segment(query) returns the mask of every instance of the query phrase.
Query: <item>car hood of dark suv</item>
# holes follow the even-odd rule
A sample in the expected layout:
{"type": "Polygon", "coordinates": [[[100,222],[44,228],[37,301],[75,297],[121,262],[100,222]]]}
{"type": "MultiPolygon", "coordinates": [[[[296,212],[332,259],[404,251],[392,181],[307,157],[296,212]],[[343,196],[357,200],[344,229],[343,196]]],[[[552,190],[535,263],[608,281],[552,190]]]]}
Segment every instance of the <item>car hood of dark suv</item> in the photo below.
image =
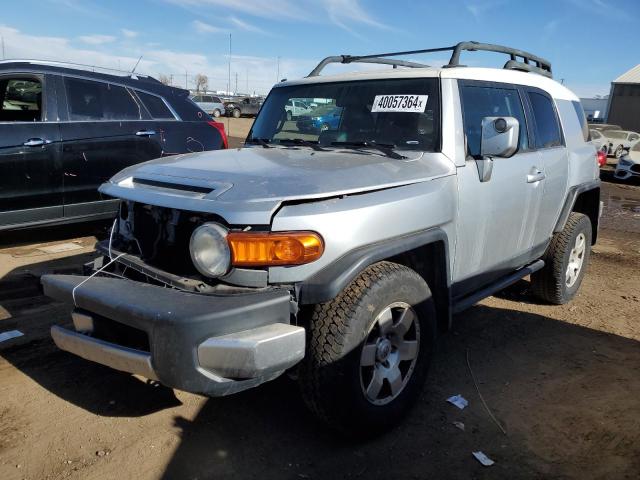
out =
{"type": "Polygon", "coordinates": [[[315,151],[307,147],[245,148],[203,152],[166,157],[130,167],[117,174],[100,188],[101,192],[111,196],[170,208],[217,213],[231,223],[263,224],[269,222],[272,215],[282,202],[320,199],[389,188],[422,182],[454,173],[454,165],[440,153],[409,152],[406,159],[394,159],[373,151],[361,151],[338,149],[315,151]]]}

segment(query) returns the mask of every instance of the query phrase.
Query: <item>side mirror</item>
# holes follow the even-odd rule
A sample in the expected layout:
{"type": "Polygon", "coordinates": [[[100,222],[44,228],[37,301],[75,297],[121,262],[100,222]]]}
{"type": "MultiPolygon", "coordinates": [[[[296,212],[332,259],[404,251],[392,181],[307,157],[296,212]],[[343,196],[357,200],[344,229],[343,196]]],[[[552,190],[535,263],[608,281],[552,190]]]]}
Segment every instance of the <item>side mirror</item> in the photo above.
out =
{"type": "Polygon", "coordinates": [[[482,121],[481,146],[481,155],[491,157],[511,157],[517,152],[519,139],[519,121],[513,117],[484,117],[482,121]]]}
{"type": "Polygon", "coordinates": [[[493,161],[492,157],[503,157],[507,158],[512,156],[517,152],[519,144],[519,123],[517,119],[513,117],[484,117],[481,126],[481,158],[476,160],[480,182],[488,182],[491,178],[493,167],[493,161]]]}

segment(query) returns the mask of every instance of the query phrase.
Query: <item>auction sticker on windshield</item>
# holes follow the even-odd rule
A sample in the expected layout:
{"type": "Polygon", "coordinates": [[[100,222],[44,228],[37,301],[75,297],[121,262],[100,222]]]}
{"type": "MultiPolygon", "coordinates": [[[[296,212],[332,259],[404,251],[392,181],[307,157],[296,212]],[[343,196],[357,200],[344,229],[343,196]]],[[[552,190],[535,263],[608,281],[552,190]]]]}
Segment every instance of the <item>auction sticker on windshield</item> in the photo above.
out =
{"type": "Polygon", "coordinates": [[[426,108],[428,97],[428,95],[376,95],[370,112],[410,112],[423,113],[426,108]]]}

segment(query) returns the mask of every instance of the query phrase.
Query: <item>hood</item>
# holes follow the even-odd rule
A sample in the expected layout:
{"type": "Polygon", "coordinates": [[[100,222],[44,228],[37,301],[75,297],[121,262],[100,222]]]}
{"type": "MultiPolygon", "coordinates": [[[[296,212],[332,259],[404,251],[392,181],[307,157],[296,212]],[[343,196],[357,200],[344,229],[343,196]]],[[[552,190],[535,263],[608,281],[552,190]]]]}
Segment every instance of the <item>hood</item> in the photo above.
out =
{"type": "Polygon", "coordinates": [[[237,212],[275,211],[281,203],[286,201],[315,199],[359,193],[421,182],[454,173],[454,165],[440,153],[409,152],[410,158],[397,160],[375,153],[364,153],[351,150],[334,149],[320,152],[306,147],[276,148],[249,147],[245,148],[194,153],[162,158],[131,167],[120,172],[101,188],[102,193],[146,203],[174,208],[218,213],[234,224],[228,215],[237,212]],[[158,204],[159,193],[167,197],[158,204]],[[192,206],[200,205],[196,208],[186,208],[185,202],[192,206]]]}

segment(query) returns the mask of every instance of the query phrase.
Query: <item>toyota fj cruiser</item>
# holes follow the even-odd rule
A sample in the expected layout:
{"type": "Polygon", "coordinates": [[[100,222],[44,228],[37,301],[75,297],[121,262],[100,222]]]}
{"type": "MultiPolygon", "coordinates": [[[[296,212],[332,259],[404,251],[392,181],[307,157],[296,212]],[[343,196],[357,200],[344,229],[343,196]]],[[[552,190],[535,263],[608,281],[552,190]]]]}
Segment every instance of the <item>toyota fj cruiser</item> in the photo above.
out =
{"type": "Polygon", "coordinates": [[[453,47],[357,57],[327,57],[304,79],[280,83],[272,89],[247,138],[245,148],[183,155],[130,167],[115,176],[99,190],[122,201],[109,239],[97,245],[103,255],[85,276],[48,275],[41,278],[47,295],[73,304],[73,328],[52,327],[53,340],[62,349],[113,368],[142,375],[171,387],[212,396],[222,396],[256,386],[289,371],[297,377],[306,403],[321,418],[344,432],[361,435],[392,427],[418,396],[439,334],[449,328],[453,314],[529,275],[534,293],[547,302],[561,304],[572,299],[580,287],[597,234],[600,209],[598,167],[579,98],[551,78],[550,63],[525,51],[466,41],[453,47]],[[328,128],[301,132],[285,112],[291,99],[327,110],[328,104],[340,119],[328,128]],[[461,51],[496,51],[510,56],[503,69],[471,68],[460,65],[461,51]],[[334,62],[391,64],[392,69],[320,77],[322,67],[334,62]],[[451,49],[451,61],[440,69],[395,57],[451,49]]]}

